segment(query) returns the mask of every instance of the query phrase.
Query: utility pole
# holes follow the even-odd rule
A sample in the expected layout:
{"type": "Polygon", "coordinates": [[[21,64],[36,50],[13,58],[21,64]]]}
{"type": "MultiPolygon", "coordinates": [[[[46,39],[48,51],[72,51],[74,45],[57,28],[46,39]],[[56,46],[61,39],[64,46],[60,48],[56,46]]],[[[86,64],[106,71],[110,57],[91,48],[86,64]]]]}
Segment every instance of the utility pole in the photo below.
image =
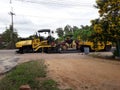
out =
{"type": "MultiPolygon", "coordinates": [[[[13,32],[14,34],[14,29],[13,16],[16,14],[13,13],[13,9],[11,5],[11,10],[9,14],[11,15],[11,23],[10,27],[11,33],[11,41],[10,45],[11,43],[10,48],[14,48],[15,44],[14,46],[15,43],[14,42],[14,37],[13,32]]],[[[10,0],[10,4],[12,4],[12,0],[10,0]]]]}
{"type": "Polygon", "coordinates": [[[12,33],[14,28],[13,25],[13,15],[16,15],[11,11],[10,10],[11,20],[11,25],[12,33]]]}

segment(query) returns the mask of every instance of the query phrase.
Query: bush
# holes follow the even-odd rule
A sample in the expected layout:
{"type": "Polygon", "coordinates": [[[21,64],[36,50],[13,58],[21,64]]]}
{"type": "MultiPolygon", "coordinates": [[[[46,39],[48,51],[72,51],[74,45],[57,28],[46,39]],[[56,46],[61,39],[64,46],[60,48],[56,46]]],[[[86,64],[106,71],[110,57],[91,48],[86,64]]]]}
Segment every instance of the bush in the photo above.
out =
{"type": "Polygon", "coordinates": [[[113,55],[115,56],[119,56],[119,52],[116,50],[114,50],[113,55]]]}

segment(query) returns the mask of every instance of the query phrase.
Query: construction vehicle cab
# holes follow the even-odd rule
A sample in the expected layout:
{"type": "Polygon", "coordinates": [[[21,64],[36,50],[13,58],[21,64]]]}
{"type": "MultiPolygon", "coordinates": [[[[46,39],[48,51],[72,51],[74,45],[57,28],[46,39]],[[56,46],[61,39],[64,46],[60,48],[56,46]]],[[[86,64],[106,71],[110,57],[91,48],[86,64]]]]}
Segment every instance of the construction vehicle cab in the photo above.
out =
{"type": "Polygon", "coordinates": [[[20,41],[16,43],[16,48],[19,50],[17,51],[21,53],[32,52],[46,52],[53,51],[54,48],[55,50],[56,45],[55,40],[54,36],[53,38],[51,34],[54,33],[49,29],[40,29],[42,30],[38,30],[36,34],[37,35],[34,35],[33,39],[29,40],[20,41]]]}
{"type": "Polygon", "coordinates": [[[72,48],[73,46],[73,35],[71,34],[69,35],[64,36],[65,40],[64,41],[68,47],[68,48],[72,48]]]}
{"type": "Polygon", "coordinates": [[[76,43],[74,39],[72,34],[68,34],[64,36],[64,41],[60,43],[61,52],[62,51],[67,51],[72,50],[76,50],[76,43]]]}
{"type": "Polygon", "coordinates": [[[52,37],[51,33],[52,35],[52,33],[50,29],[42,29],[41,31],[40,29],[36,35],[36,38],[35,36],[32,42],[32,46],[34,50],[35,51],[46,51],[47,53],[48,49],[49,49],[56,46],[55,45],[54,39],[55,41],[54,37],[52,37]],[[45,50],[43,50],[43,49],[44,49],[45,50]]]}

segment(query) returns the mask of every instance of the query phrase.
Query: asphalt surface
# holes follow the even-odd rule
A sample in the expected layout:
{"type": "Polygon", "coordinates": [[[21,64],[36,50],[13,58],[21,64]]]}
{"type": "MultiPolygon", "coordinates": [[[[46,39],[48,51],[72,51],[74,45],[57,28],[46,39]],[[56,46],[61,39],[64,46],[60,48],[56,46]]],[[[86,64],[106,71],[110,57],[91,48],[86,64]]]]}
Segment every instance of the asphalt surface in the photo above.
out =
{"type": "Polygon", "coordinates": [[[15,51],[17,50],[0,50],[0,75],[1,75],[9,71],[13,68],[19,63],[16,62],[20,59],[19,58],[16,54],[15,51]]]}
{"type": "MultiPolygon", "coordinates": [[[[9,71],[17,65],[18,65],[19,62],[22,57],[24,58],[24,54],[22,55],[23,54],[18,54],[17,55],[16,50],[0,50],[0,75],[5,73],[9,71]]],[[[80,52],[81,51],[69,50],[71,51],[66,51],[61,54],[68,53],[72,53],[70,54],[74,53],[78,53],[85,54],[80,52]]],[[[111,53],[109,52],[105,52],[102,54],[100,53],[102,52],[97,52],[99,53],[95,53],[93,54],[102,55],[100,56],[104,55],[102,56],[107,55],[111,55],[111,53]]],[[[29,55],[31,54],[27,53],[27,57],[29,57],[29,55]]]]}

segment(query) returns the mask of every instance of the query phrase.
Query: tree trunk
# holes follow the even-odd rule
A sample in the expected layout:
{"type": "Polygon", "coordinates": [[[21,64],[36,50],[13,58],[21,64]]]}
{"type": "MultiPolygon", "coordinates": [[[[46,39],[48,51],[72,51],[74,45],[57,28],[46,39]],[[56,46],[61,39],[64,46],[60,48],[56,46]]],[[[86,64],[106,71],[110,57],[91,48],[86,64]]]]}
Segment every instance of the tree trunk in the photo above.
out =
{"type": "Polygon", "coordinates": [[[117,56],[120,57],[120,39],[118,39],[117,42],[116,46],[117,56]]]}

